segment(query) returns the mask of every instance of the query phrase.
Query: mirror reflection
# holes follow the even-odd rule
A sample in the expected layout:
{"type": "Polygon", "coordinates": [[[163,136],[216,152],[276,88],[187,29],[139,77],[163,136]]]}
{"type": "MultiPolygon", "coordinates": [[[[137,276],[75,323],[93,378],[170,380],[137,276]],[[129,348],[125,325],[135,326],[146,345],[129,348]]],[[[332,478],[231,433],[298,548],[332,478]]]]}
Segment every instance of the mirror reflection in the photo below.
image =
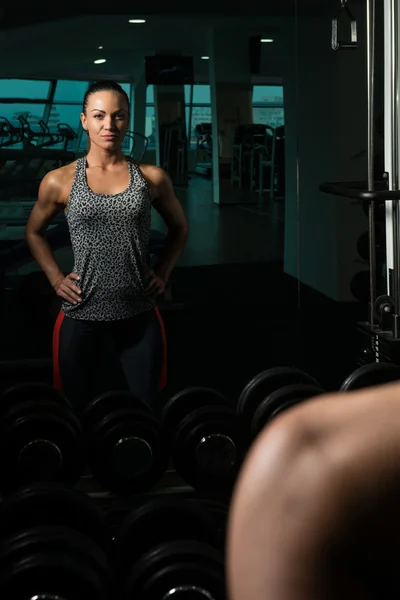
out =
{"type": "MultiPolygon", "coordinates": [[[[84,24],[75,20],[46,23],[24,28],[24,41],[17,27],[0,40],[10,59],[0,75],[1,139],[1,191],[2,297],[7,307],[4,360],[41,360],[45,371],[50,373],[54,327],[61,303],[25,239],[25,225],[38,197],[39,187],[47,173],[82,160],[90,149],[89,139],[81,120],[83,98],[89,86],[98,81],[115,81],[129,98],[129,120],[121,147],[124,156],[137,163],[161,167],[167,175],[191,231],[168,277],[168,286],[156,300],[165,321],[179,319],[179,341],[184,345],[190,343],[206,362],[209,380],[212,385],[224,378],[213,366],[221,353],[227,357],[226,366],[241,360],[226,337],[232,310],[241,326],[246,344],[257,327],[248,327],[249,306],[269,303],[276,310],[276,299],[269,296],[271,287],[279,288],[287,272],[291,293],[284,292],[286,305],[297,306],[296,209],[285,212],[286,152],[285,113],[294,106],[293,45],[288,44],[293,26],[293,17],[282,19],[234,18],[224,27],[213,17],[195,26],[185,18],[124,19],[111,17],[116,30],[120,31],[120,41],[107,45],[100,35],[106,21],[98,20],[97,42],[87,46],[88,61],[82,64],[77,50],[66,56],[61,49],[48,54],[48,44],[57,49],[59,40],[66,39],[84,24]],[[47,44],[35,45],[28,65],[22,57],[38,27],[46,32],[47,44]],[[206,340],[217,337],[207,354],[198,351],[194,339],[206,340]],[[155,48],[151,42],[164,29],[169,33],[155,48]],[[289,249],[284,260],[284,232],[289,249]],[[190,310],[198,310],[197,319],[191,316],[190,310]],[[129,47],[131,59],[122,51],[129,47]]],[[[68,221],[60,210],[46,228],[46,237],[61,273],[72,273],[74,264],[68,221]]],[[[168,224],[153,204],[148,263],[156,266],[168,238],[168,224]]],[[[226,394],[235,394],[247,375],[266,362],[253,343],[254,350],[237,381],[225,377],[226,394]]],[[[186,363],[184,369],[169,371],[170,388],[202,379],[195,362],[180,356],[186,363]]]]}
{"type": "Polygon", "coordinates": [[[295,101],[293,14],[284,18],[234,17],[223,23],[215,16],[194,23],[186,17],[96,18],[96,33],[89,18],[54,21],[12,29],[0,39],[1,50],[11,58],[0,70],[0,229],[1,300],[0,391],[33,403],[35,410],[53,402],[48,420],[56,419],[67,409],[71,426],[65,448],[45,425],[40,439],[34,426],[28,435],[35,437],[19,449],[9,473],[10,486],[32,481],[65,481],[113,493],[127,494],[150,490],[173,472],[181,483],[202,492],[229,494],[249,442],[234,403],[249,380],[268,366],[297,361],[297,343],[288,346],[285,333],[292,332],[297,320],[297,198],[295,188],[296,142],[292,128],[290,179],[287,175],[286,117],[293,120],[295,101]],[[66,53],[61,43],[90,28],[85,48],[66,53]],[[98,446],[90,441],[104,425],[98,446]],[[16,382],[25,385],[22,392],[10,389],[16,382]],[[187,436],[176,437],[187,421],[187,436]],[[77,447],[88,442],[87,457],[77,447]],[[73,464],[67,477],[67,452],[73,464]],[[36,44],[38,28],[43,42],[36,44]],[[30,62],[23,58],[30,47],[30,62]]]}

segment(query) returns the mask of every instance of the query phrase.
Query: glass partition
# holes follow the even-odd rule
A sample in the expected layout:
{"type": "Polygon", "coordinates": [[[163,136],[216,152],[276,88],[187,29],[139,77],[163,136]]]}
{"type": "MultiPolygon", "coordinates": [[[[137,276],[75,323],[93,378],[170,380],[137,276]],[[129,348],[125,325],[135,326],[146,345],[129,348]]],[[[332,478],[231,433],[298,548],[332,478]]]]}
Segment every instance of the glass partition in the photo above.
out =
{"type": "MultiPolygon", "coordinates": [[[[202,355],[211,385],[215,379],[233,399],[249,378],[270,365],[297,363],[299,346],[297,340],[298,312],[298,238],[295,19],[295,1],[282,17],[252,14],[246,24],[238,15],[227,28],[210,19],[207,25],[208,36],[198,24],[192,23],[193,39],[205,41],[201,49],[193,46],[194,70],[192,82],[174,86],[146,81],[142,72],[145,57],[138,52],[131,69],[120,73],[124,88],[132,99],[132,126],[148,140],[142,158],[144,163],[160,165],[170,176],[189,223],[190,236],[174,272],[167,297],[159,300],[166,318],[176,319],[179,344],[192,349],[186,357],[195,356],[199,347],[208,347],[202,355]]],[[[3,358],[52,358],[52,332],[59,305],[41,270],[24,243],[24,228],[44,174],[85,154],[87,142],[80,123],[83,97],[92,76],[54,79],[0,80],[0,172],[1,251],[5,250],[1,282],[8,308],[3,313],[8,346],[3,348],[3,358]]],[[[60,213],[50,227],[54,255],[66,274],[72,267],[72,253],[65,234],[65,219],[60,213]]],[[[180,383],[198,378],[200,359],[191,360],[182,371],[180,383]]],[[[153,209],[152,234],[156,240],[164,239],[166,224],[153,209]]]]}

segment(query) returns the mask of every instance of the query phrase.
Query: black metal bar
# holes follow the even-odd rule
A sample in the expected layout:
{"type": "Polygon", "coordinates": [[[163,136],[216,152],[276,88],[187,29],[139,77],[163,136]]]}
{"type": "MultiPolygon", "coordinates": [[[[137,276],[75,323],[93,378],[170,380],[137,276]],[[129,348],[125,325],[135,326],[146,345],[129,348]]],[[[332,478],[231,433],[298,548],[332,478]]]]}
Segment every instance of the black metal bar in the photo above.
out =
{"type": "Polygon", "coordinates": [[[331,182],[321,183],[319,187],[320,191],[327,194],[358,200],[364,200],[372,202],[377,202],[393,200],[400,200],[400,190],[388,190],[387,180],[384,182],[375,182],[375,191],[369,191],[366,182],[331,182]]]}
{"type": "MultiPolygon", "coordinates": [[[[368,104],[368,191],[375,191],[374,172],[374,128],[375,82],[375,0],[367,0],[367,72],[368,104]]],[[[369,237],[369,266],[370,288],[369,321],[372,326],[375,322],[374,309],[376,295],[376,257],[375,206],[374,202],[369,202],[368,207],[369,237]]]]}
{"type": "Polygon", "coordinates": [[[46,98],[41,99],[23,98],[13,97],[11,98],[1,98],[0,100],[0,104],[33,104],[31,105],[40,104],[45,104],[49,103],[48,99],[46,98]]]}

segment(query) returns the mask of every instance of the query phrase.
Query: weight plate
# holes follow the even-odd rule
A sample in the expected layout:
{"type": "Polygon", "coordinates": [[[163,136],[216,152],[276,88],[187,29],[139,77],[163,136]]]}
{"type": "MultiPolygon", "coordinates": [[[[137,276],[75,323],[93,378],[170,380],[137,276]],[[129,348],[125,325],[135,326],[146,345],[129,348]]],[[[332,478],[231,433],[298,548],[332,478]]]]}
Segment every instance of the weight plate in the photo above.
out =
{"type": "Polygon", "coordinates": [[[392,382],[400,380],[400,367],[392,363],[386,363],[382,362],[378,363],[374,362],[361,366],[349,375],[340,388],[343,391],[349,391],[392,382]]]}
{"type": "Polygon", "coordinates": [[[51,415],[36,415],[30,414],[10,422],[8,428],[2,428],[0,442],[1,452],[7,454],[7,460],[2,463],[0,469],[2,486],[6,483],[12,488],[32,483],[36,481],[45,481],[62,482],[72,485],[77,482],[85,467],[83,440],[67,421],[51,415]]]}
{"type": "Polygon", "coordinates": [[[185,416],[193,410],[207,406],[230,406],[228,400],[220,393],[210,388],[202,387],[190,387],[181,391],[169,400],[162,411],[161,416],[161,421],[166,429],[170,431],[174,430],[185,416]]]}
{"type": "Polygon", "coordinates": [[[71,426],[75,430],[78,435],[82,435],[82,430],[80,422],[77,416],[69,409],[63,405],[57,405],[51,402],[45,401],[27,401],[14,405],[4,412],[0,411],[0,429],[9,425],[9,423],[23,416],[34,415],[52,415],[60,418],[71,426]]]}
{"type": "Polygon", "coordinates": [[[140,600],[162,598],[167,598],[175,594],[185,596],[202,600],[221,600],[226,598],[226,593],[224,559],[222,553],[205,544],[192,541],[176,541],[178,542],[163,543],[145,553],[137,563],[128,571],[128,575],[123,584],[122,600],[140,600]]]}
{"type": "Polygon", "coordinates": [[[86,535],[92,539],[108,553],[109,534],[102,516],[95,502],[87,495],[77,490],[62,487],[56,484],[36,484],[30,486],[26,486],[5,497],[3,502],[0,506],[0,528],[3,537],[13,532],[37,526],[50,525],[67,527],[86,535]]]}
{"type": "Polygon", "coordinates": [[[29,401],[45,401],[52,402],[56,404],[60,404],[65,406],[72,410],[72,406],[64,395],[59,391],[50,385],[40,382],[27,382],[13,385],[5,390],[0,397],[0,413],[10,409],[18,403],[29,401]]]}
{"type": "Polygon", "coordinates": [[[12,534],[0,541],[0,565],[16,563],[23,559],[28,555],[36,555],[47,552],[54,553],[64,552],[91,566],[106,587],[110,585],[110,565],[104,552],[88,537],[76,531],[64,527],[44,526],[32,528],[12,534]]]}
{"type": "Polygon", "coordinates": [[[294,384],[307,384],[320,387],[319,383],[311,376],[304,372],[298,369],[289,367],[275,367],[262,372],[253,378],[244,388],[239,398],[237,406],[238,413],[244,418],[247,423],[250,423],[257,408],[262,401],[273,392],[282,387],[294,384]]]}
{"type": "Polygon", "coordinates": [[[208,513],[200,504],[181,497],[160,496],[148,499],[133,511],[129,515],[123,522],[116,536],[117,564],[123,570],[129,565],[133,564],[147,551],[161,542],[179,540],[195,540],[209,544],[214,547],[218,545],[218,541],[211,517],[208,513]]]}
{"type": "Polygon", "coordinates": [[[196,410],[186,416],[177,429],[173,441],[172,458],[176,470],[187,483],[199,491],[225,491],[230,490],[236,479],[242,460],[245,445],[241,420],[233,408],[222,406],[207,407],[196,410]]]}
{"type": "Polygon", "coordinates": [[[107,600],[107,592],[104,588],[100,579],[90,565],[84,564],[67,553],[52,554],[48,553],[42,553],[38,555],[28,556],[16,563],[2,566],[0,572],[0,597],[21,600],[29,598],[44,598],[51,597],[64,599],[77,598],[77,589],[81,598],[89,598],[93,600],[107,600]]]}
{"type": "Polygon", "coordinates": [[[254,416],[251,423],[251,432],[253,437],[256,437],[272,418],[273,413],[278,414],[279,409],[286,405],[307,400],[323,393],[322,387],[308,384],[292,384],[294,385],[285,386],[269,394],[260,404],[255,412],[254,416]]]}
{"type": "Polygon", "coordinates": [[[118,410],[131,409],[138,409],[152,414],[151,408],[148,405],[137,398],[129,392],[122,391],[106,392],[94,399],[85,409],[82,415],[82,421],[85,428],[90,428],[92,427],[106,416],[118,410]]]}
{"type": "Polygon", "coordinates": [[[88,441],[88,459],[93,475],[104,488],[115,492],[134,493],[151,489],[161,478],[167,469],[169,458],[169,454],[165,432],[155,416],[145,412],[124,410],[113,413],[98,423],[88,441]]]}

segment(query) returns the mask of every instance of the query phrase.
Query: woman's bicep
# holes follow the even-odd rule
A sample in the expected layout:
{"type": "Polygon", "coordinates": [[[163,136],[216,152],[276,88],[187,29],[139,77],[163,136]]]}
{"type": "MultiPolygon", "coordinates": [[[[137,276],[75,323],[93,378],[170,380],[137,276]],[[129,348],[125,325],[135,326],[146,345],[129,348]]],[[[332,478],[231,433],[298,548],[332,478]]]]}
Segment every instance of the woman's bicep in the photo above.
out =
{"type": "Polygon", "coordinates": [[[62,192],[57,178],[51,171],[43,179],[40,185],[37,200],[32,209],[26,227],[27,234],[32,233],[39,233],[45,230],[59,212],[65,208],[62,198],[62,192]]]}

